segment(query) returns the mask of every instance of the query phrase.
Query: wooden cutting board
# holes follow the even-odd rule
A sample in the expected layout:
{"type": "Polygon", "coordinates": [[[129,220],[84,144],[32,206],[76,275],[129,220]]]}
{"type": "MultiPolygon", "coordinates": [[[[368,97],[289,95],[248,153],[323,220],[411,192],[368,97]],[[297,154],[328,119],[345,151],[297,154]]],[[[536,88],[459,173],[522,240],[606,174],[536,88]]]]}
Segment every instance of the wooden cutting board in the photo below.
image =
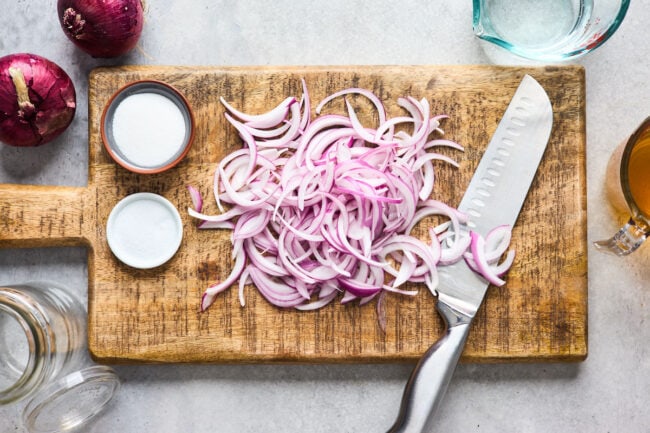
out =
{"type": "MultiPolygon", "coordinates": [[[[231,250],[228,231],[198,231],[186,211],[191,202],[185,186],[191,183],[210,199],[215,166],[225,154],[242,146],[235,130],[225,121],[219,96],[246,112],[265,112],[289,95],[301,96],[300,78],[305,78],[314,102],[340,89],[356,86],[370,89],[380,96],[393,116],[400,113],[395,99],[407,95],[430,100],[433,113],[450,115],[442,126],[448,138],[465,146],[465,152],[449,151],[461,167],[438,166],[435,196],[456,207],[490,138],[522,77],[527,73],[537,79],[548,92],[554,111],[554,127],[546,153],[514,230],[513,246],[518,256],[503,288],[491,287],[474,323],[463,357],[463,361],[578,361],[587,355],[587,285],[584,69],[578,66],[534,68],[483,66],[386,66],[224,68],[134,66],[96,69],[89,80],[89,182],[87,187],[0,185],[0,247],[84,245],[88,248],[89,271],[88,322],[90,352],[98,362],[388,362],[416,360],[445,330],[435,310],[435,300],[423,286],[416,298],[390,294],[386,298],[387,325],[384,333],[378,324],[375,301],[365,306],[332,304],[313,313],[282,310],[270,305],[252,288],[246,289],[247,306],[240,307],[236,289],[223,293],[206,313],[199,312],[199,299],[206,286],[225,277],[231,269],[231,250]],[[113,163],[103,149],[99,131],[100,115],[110,96],[123,85],[139,79],[157,79],[175,86],[187,97],[194,110],[197,126],[194,145],[183,163],[163,174],[141,175],[131,173],[113,163]],[[105,239],[106,218],[115,204],[128,194],[145,191],[161,194],[177,206],[184,220],[184,238],[178,253],[169,263],[152,270],[135,270],[118,262],[111,253],[105,239]]],[[[373,121],[361,97],[354,101],[366,121],[373,121]]],[[[216,205],[209,199],[206,212],[216,212],[216,205]]]]}

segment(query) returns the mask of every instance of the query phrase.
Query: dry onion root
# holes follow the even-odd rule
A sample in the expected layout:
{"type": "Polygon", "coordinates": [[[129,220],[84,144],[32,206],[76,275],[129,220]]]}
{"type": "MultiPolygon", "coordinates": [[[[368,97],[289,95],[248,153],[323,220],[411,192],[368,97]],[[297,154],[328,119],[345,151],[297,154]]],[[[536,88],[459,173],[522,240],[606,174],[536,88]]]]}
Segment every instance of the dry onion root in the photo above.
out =
{"type": "Polygon", "coordinates": [[[290,96],[268,113],[253,115],[242,113],[221,99],[227,111],[226,117],[242,138],[244,146],[224,158],[217,167],[214,179],[214,192],[220,215],[202,214],[203,201],[197,188],[188,187],[193,204],[188,213],[199,220],[198,228],[232,229],[233,269],[227,278],[207,288],[201,300],[201,311],[207,309],[219,294],[238,281],[240,303],[244,305],[244,286],[252,283],[268,301],[276,306],[310,310],[325,306],[340,294],[342,304],[358,299],[363,305],[385,290],[412,296],[418,292],[401,287],[408,282],[424,283],[435,296],[438,282],[437,268],[463,259],[493,284],[502,284],[500,277],[512,263],[511,252],[502,264],[496,263],[508,246],[510,227],[499,227],[485,239],[461,229],[468,217],[456,209],[431,198],[434,182],[434,160],[458,166],[454,160],[433,150],[441,146],[462,150],[457,143],[441,138],[440,121],[447,116],[432,116],[427,99],[399,98],[397,102],[408,115],[390,118],[379,98],[367,90],[354,88],[335,93],[321,102],[314,110],[318,116],[312,120],[309,93],[303,79],[303,95],[300,101],[290,96]],[[334,114],[319,115],[323,106],[332,100],[347,95],[360,95],[369,99],[376,111],[379,124],[375,129],[361,123],[351,103],[346,98],[347,116],[334,114]],[[448,221],[429,230],[430,239],[426,242],[411,235],[412,230],[424,217],[438,215],[448,221]]]}

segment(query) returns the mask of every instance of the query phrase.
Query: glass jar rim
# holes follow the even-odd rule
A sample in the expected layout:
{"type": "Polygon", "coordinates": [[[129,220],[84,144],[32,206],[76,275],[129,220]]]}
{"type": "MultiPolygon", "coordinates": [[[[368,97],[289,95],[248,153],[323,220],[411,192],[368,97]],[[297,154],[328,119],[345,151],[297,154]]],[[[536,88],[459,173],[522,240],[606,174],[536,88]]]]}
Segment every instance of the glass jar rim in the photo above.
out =
{"type": "Polygon", "coordinates": [[[23,422],[30,432],[39,433],[76,431],[105,410],[111,402],[115,394],[120,389],[120,381],[114,370],[107,366],[96,365],[70,373],[52,383],[48,384],[33,398],[28,402],[23,412],[23,422]]]}

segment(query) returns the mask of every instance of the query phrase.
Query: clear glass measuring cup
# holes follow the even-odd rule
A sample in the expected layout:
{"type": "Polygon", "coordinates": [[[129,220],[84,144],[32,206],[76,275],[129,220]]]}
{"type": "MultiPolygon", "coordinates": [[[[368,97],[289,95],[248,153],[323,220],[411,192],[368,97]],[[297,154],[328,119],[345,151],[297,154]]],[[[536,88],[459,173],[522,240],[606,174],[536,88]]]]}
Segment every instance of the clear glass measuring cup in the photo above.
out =
{"type": "Polygon", "coordinates": [[[45,282],[31,282],[22,284],[0,285],[0,405],[28,401],[23,411],[23,421],[29,432],[63,432],[78,428],[102,411],[119,387],[119,378],[109,367],[93,364],[87,352],[86,333],[86,313],[84,305],[68,289],[56,284],[45,282]]]}
{"type": "Polygon", "coordinates": [[[503,48],[513,54],[530,60],[544,62],[559,62],[579,57],[597,48],[613,35],[623,20],[628,9],[630,0],[473,0],[473,30],[478,38],[503,48]]]}
{"type": "Polygon", "coordinates": [[[628,222],[610,239],[595,242],[595,246],[601,250],[623,256],[631,253],[641,246],[650,233],[650,117],[648,117],[627,140],[621,143],[613,153],[609,160],[605,178],[607,196],[610,203],[614,209],[629,216],[628,222]]]}

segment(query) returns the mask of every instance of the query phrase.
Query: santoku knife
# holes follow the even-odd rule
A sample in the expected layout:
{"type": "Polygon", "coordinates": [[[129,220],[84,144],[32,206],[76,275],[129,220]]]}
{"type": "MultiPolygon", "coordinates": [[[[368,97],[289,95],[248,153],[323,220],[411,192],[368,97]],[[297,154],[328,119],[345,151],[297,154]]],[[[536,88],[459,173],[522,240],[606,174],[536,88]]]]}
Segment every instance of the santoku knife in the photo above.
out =
{"type": "MultiPolygon", "coordinates": [[[[492,229],[503,224],[514,226],[549,139],[553,121],[552,107],[546,92],[536,80],[526,74],[521,82],[493,136],[476,170],[458,209],[469,216],[469,221],[463,230],[472,230],[484,236],[492,229]]],[[[431,429],[433,415],[440,404],[465,345],[471,323],[483,299],[489,284],[484,278],[470,269],[464,259],[439,270],[440,281],[438,291],[437,309],[447,324],[446,332],[423,356],[415,368],[406,386],[397,420],[388,433],[429,433],[431,429]]]]}

